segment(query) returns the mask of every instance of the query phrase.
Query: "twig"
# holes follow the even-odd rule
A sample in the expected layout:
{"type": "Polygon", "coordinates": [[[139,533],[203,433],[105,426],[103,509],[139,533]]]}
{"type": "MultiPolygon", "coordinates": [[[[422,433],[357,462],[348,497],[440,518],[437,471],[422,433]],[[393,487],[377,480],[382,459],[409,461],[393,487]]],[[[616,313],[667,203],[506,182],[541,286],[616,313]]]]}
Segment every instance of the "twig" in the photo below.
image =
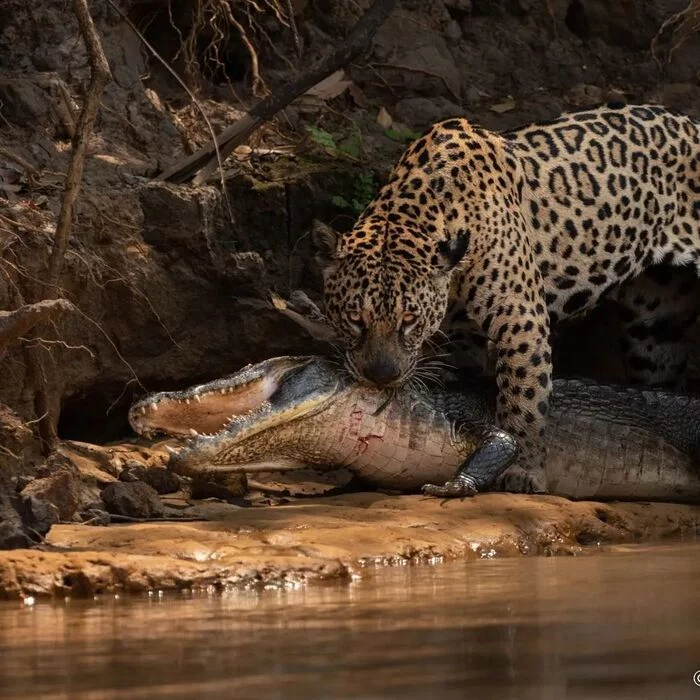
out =
{"type": "Polygon", "coordinates": [[[205,182],[211,173],[236,147],[244,142],[254,131],[293,101],[329,75],[353,61],[369,49],[373,36],[389,15],[396,4],[397,0],[375,0],[372,6],[361,18],[344,41],[327,57],[318,62],[314,66],[298,75],[296,79],[277,92],[257,103],[241,118],[222,132],[218,137],[190,156],[184,159],[159,175],[158,180],[177,182],[184,182],[198,173],[192,182],[196,185],[205,182]]]}
{"type": "Polygon", "coordinates": [[[297,57],[301,58],[302,52],[301,44],[295,19],[292,0],[286,0],[286,7],[289,26],[292,32],[293,41],[297,57]]]}
{"type": "Polygon", "coordinates": [[[3,445],[0,445],[0,451],[1,451],[11,457],[18,461],[20,460],[20,457],[10,450],[10,449],[3,445]]]}
{"type": "Polygon", "coordinates": [[[25,170],[30,186],[34,185],[36,180],[39,176],[39,172],[38,169],[31,165],[23,158],[17,154],[5,148],[0,147],[0,156],[13,161],[19,165],[25,170]]]}

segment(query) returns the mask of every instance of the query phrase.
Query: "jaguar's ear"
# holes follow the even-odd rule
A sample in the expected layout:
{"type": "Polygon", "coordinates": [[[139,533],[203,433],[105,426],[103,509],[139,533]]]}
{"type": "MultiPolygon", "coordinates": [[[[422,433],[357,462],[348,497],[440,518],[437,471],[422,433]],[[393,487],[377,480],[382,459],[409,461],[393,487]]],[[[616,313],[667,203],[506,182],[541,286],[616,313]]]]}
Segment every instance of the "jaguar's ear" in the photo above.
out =
{"type": "Polygon", "coordinates": [[[315,259],[325,277],[334,268],[338,258],[337,252],[338,234],[333,228],[318,220],[314,220],[312,224],[311,233],[312,242],[316,250],[315,259]]]}
{"type": "Polygon", "coordinates": [[[448,273],[458,265],[462,260],[467,251],[469,244],[469,237],[468,233],[464,232],[456,235],[450,239],[441,241],[437,243],[436,266],[439,273],[448,273]]]}

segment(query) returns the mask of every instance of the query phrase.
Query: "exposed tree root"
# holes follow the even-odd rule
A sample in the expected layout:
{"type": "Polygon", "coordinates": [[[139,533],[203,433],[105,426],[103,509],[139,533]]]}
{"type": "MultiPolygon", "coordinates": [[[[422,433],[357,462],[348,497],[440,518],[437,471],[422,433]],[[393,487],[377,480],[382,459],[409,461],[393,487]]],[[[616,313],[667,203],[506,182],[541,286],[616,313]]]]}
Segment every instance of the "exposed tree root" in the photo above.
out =
{"type": "Polygon", "coordinates": [[[74,309],[73,303],[64,299],[48,299],[32,304],[26,304],[13,311],[0,311],[0,357],[8,346],[26,334],[39,323],[45,320],[54,318],[58,315],[74,309]]]}

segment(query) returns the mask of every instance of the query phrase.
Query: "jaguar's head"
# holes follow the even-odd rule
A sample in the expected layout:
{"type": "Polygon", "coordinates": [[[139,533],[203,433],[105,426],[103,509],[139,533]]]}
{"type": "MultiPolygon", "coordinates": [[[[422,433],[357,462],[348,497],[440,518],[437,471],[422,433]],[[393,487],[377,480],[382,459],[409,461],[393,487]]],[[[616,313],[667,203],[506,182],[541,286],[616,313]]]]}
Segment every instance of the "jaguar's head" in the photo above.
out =
{"type": "Polygon", "coordinates": [[[426,341],[438,330],[446,312],[451,274],[466,252],[467,242],[465,236],[449,240],[437,240],[409,221],[390,221],[384,217],[370,215],[361,219],[350,233],[339,234],[327,226],[316,222],[313,233],[324,278],[326,315],[343,346],[345,364],[353,376],[362,382],[384,387],[398,386],[410,378],[416,369],[426,341]]]}

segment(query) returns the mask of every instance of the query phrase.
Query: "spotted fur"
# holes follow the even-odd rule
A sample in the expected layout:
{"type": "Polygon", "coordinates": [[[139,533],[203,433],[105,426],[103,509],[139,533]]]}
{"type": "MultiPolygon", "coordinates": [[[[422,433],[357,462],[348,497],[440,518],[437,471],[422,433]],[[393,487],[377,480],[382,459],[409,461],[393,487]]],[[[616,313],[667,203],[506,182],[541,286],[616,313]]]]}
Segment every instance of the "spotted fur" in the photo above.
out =
{"type": "Polygon", "coordinates": [[[678,331],[693,315],[695,294],[688,291],[697,277],[700,254],[700,122],[654,105],[638,106],[613,104],[496,134],[457,117],[437,124],[407,149],[386,184],[349,233],[336,237],[326,232],[325,294],[328,317],[346,345],[347,364],[359,379],[389,385],[406,381],[414,372],[425,342],[440,329],[471,328],[495,344],[495,370],[499,390],[497,415],[500,425],[518,437],[521,448],[520,462],[506,474],[505,488],[518,491],[545,491],[541,442],[551,389],[550,325],[590,310],[605,295],[615,294],[626,310],[628,368],[640,380],[651,381],[683,371],[674,349],[678,331]],[[654,265],[686,266],[693,280],[670,289],[654,265]]]}

